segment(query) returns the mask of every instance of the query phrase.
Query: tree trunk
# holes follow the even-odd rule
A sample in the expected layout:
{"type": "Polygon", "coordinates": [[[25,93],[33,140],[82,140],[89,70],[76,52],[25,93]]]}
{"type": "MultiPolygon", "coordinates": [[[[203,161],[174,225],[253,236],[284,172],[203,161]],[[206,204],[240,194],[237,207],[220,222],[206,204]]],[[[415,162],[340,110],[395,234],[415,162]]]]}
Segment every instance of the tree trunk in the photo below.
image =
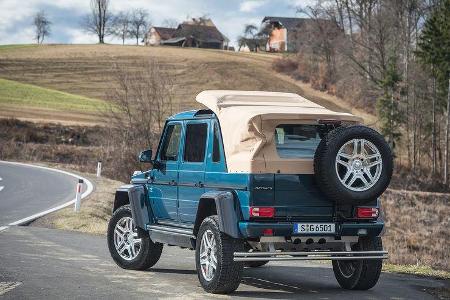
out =
{"type": "Polygon", "coordinates": [[[413,86],[412,104],[413,108],[412,120],[413,124],[412,133],[412,168],[414,175],[416,172],[416,166],[417,160],[416,162],[417,154],[417,145],[416,141],[417,133],[417,120],[418,118],[417,103],[415,86],[413,86]]]}
{"type": "Polygon", "coordinates": [[[410,15],[408,14],[406,18],[406,32],[405,55],[405,61],[404,68],[405,76],[404,74],[405,80],[405,93],[406,115],[406,135],[408,163],[409,168],[412,164],[411,153],[410,130],[410,114],[409,91],[409,70],[410,48],[410,15]]]}
{"type": "MultiPolygon", "coordinates": [[[[432,172],[433,178],[436,174],[436,110],[436,80],[435,75],[433,75],[432,83],[432,94],[433,92],[432,101],[432,172]]],[[[434,73],[434,69],[433,72],[434,73]]]]}
{"type": "Polygon", "coordinates": [[[445,134],[445,147],[444,168],[444,182],[447,186],[448,182],[448,169],[449,149],[449,144],[450,124],[450,79],[449,77],[448,84],[447,107],[446,131],[445,134]]]}
{"type": "Polygon", "coordinates": [[[395,89],[391,88],[391,97],[390,114],[389,127],[390,134],[389,132],[390,138],[390,142],[392,151],[394,151],[394,146],[395,148],[394,141],[394,135],[393,131],[394,123],[393,125],[394,119],[394,90],[395,89]]]}

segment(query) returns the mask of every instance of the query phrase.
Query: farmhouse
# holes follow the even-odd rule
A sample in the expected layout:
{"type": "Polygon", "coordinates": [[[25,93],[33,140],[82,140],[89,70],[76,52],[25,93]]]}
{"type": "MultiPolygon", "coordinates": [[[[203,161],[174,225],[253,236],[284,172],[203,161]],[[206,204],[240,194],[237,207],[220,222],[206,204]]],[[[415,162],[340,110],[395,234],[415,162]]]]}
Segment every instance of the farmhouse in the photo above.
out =
{"type": "Polygon", "coordinates": [[[194,18],[178,25],[178,27],[176,28],[152,27],[147,34],[146,45],[163,45],[183,47],[193,47],[219,49],[227,49],[229,41],[217,28],[214,24],[211,19],[200,18],[198,19],[194,18]]]}
{"type": "Polygon", "coordinates": [[[160,45],[162,41],[167,40],[171,38],[176,29],[175,28],[157,27],[151,27],[147,34],[145,38],[145,45],[152,45],[150,46],[160,45]]]}
{"type": "Polygon", "coordinates": [[[262,21],[262,25],[268,27],[270,34],[266,46],[266,51],[275,52],[293,52],[298,50],[298,46],[301,41],[299,36],[305,34],[305,32],[311,32],[315,21],[309,18],[299,18],[277,17],[266,16],[262,21]]]}

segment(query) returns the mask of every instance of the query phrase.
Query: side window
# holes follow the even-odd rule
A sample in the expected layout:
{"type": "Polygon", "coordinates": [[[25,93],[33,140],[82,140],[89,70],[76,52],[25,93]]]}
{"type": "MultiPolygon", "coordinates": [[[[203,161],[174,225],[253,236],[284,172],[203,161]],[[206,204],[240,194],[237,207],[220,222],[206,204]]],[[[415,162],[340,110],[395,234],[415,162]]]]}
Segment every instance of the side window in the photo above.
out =
{"type": "Polygon", "coordinates": [[[177,161],[178,157],[178,151],[180,142],[181,132],[181,124],[177,123],[178,124],[174,124],[168,125],[165,136],[161,151],[160,159],[163,161],[177,161]]]}
{"type": "Polygon", "coordinates": [[[186,136],[184,154],[184,162],[203,162],[205,157],[206,144],[207,136],[207,123],[194,123],[192,124],[187,124],[186,129],[186,136]]]}
{"type": "Polygon", "coordinates": [[[220,148],[219,131],[219,127],[217,123],[214,123],[214,127],[213,144],[213,148],[212,161],[215,162],[220,162],[220,148]]]}

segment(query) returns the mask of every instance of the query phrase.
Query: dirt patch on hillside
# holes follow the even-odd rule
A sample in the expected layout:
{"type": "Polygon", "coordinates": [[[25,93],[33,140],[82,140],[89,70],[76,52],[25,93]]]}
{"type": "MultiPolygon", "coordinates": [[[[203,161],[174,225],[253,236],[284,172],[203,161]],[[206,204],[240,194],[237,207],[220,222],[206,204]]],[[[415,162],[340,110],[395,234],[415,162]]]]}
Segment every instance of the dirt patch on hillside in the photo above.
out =
{"type": "Polygon", "coordinates": [[[97,162],[103,155],[102,145],[107,132],[104,127],[94,126],[67,126],[59,124],[45,124],[21,121],[16,119],[0,119],[0,159],[5,160],[14,160],[40,162],[69,164],[76,165],[79,171],[95,172],[97,162]]]}
{"type": "Polygon", "coordinates": [[[61,111],[52,109],[38,108],[35,107],[31,109],[13,105],[1,105],[0,118],[4,118],[6,119],[11,118],[38,123],[52,123],[68,125],[68,126],[75,125],[87,126],[104,125],[105,121],[100,114],[84,112],[80,113],[80,112],[61,111]]]}

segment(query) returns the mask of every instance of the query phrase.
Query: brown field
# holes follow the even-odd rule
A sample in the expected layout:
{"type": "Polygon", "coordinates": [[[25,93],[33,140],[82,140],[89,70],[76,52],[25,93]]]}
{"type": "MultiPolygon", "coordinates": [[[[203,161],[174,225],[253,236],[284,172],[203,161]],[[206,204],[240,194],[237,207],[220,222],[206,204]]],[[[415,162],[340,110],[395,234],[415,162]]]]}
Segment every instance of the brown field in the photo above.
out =
{"type": "MultiPolygon", "coordinates": [[[[271,63],[279,55],[273,54],[239,53],[215,50],[184,48],[105,45],[46,45],[37,47],[28,47],[0,50],[0,78],[8,79],[96,99],[105,99],[107,90],[111,88],[112,80],[112,68],[115,63],[138,69],[144,59],[156,58],[173,77],[175,82],[175,110],[185,110],[199,107],[194,100],[196,94],[205,89],[227,89],[260,90],[295,92],[331,109],[342,111],[351,111],[366,118],[368,123],[372,123],[373,117],[350,108],[334,96],[313,90],[309,85],[297,82],[272,70],[271,63]]],[[[45,120],[69,121],[84,123],[98,123],[98,117],[91,114],[80,115],[75,112],[43,109],[30,112],[19,107],[9,106],[0,110],[0,117],[14,117],[36,121],[45,120]]]]}
{"type": "Polygon", "coordinates": [[[390,262],[397,264],[420,265],[427,265],[437,269],[450,270],[450,208],[449,204],[450,194],[440,193],[417,192],[388,189],[382,197],[382,205],[386,223],[386,232],[383,239],[385,248],[390,252],[390,262]]]}

